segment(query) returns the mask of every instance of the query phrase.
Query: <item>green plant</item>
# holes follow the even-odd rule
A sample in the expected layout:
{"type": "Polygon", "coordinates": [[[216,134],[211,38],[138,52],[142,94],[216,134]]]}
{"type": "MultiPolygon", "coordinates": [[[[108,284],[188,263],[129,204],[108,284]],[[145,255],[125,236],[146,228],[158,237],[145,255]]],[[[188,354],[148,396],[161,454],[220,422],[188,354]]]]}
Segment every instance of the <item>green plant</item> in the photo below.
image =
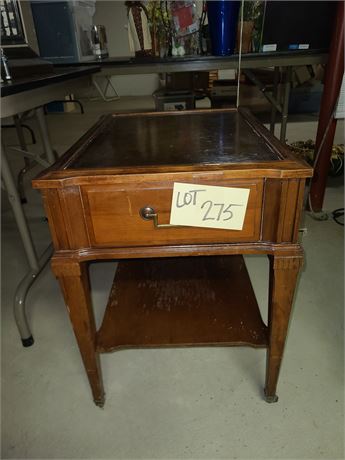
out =
{"type": "Polygon", "coordinates": [[[154,50],[159,52],[162,47],[169,51],[171,39],[171,17],[170,10],[167,6],[167,2],[156,0],[149,0],[146,5],[150,30],[153,42],[154,42],[154,50]]]}
{"type": "Polygon", "coordinates": [[[258,1],[246,0],[244,1],[243,14],[243,20],[246,21],[255,21],[258,17],[260,15],[263,1],[258,1]]]}

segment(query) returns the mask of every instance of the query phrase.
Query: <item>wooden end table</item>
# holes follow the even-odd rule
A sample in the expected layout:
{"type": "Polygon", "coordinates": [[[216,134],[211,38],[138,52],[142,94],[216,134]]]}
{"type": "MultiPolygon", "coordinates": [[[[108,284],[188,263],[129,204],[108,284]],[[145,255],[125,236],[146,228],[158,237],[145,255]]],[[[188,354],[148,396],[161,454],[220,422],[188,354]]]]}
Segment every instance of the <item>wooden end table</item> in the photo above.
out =
{"type": "Polygon", "coordinates": [[[297,277],[303,260],[303,251],[297,240],[306,179],[312,175],[312,169],[275,138],[246,109],[162,113],[116,114],[104,117],[75,144],[60,160],[33,181],[34,188],[41,188],[55,251],[52,261],[53,271],[59,280],[89,381],[95,403],[101,407],[105,403],[100,363],[100,353],[131,347],[214,345],[240,345],[267,348],[267,363],[265,397],[268,402],[277,401],[276,389],[297,277]],[[242,230],[169,226],[169,219],[173,187],[175,182],[250,189],[242,230]],[[96,330],[90,295],[88,262],[109,259],[120,260],[101,328],[96,330]],[[267,325],[262,320],[243,258],[245,254],[267,254],[270,260],[269,287],[269,311],[267,325]]]}

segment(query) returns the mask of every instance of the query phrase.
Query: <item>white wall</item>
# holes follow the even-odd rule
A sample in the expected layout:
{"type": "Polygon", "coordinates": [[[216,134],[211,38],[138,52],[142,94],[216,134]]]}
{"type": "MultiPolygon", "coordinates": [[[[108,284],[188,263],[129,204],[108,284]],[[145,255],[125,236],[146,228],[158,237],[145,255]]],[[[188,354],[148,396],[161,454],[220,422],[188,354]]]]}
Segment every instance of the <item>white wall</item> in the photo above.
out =
{"type": "Polygon", "coordinates": [[[94,17],[94,24],[101,24],[105,26],[108,40],[109,55],[118,57],[123,56],[131,56],[127,35],[127,13],[124,1],[114,0],[96,0],[96,11],[94,17]]]}
{"type": "MultiPolygon", "coordinates": [[[[127,27],[127,10],[123,1],[117,0],[96,0],[96,11],[94,17],[94,23],[104,25],[106,29],[108,44],[109,57],[123,57],[134,56],[129,47],[127,27]]],[[[157,74],[152,75],[136,75],[112,76],[112,82],[120,96],[128,96],[151,95],[154,90],[158,88],[159,84],[159,79],[157,74]]]]}

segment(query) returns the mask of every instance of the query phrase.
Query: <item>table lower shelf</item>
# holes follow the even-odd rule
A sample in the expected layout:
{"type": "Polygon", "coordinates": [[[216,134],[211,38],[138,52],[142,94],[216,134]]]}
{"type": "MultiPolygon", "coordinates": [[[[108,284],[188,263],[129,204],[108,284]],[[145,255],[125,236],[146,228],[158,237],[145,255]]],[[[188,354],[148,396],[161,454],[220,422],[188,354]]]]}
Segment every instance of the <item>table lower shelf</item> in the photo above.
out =
{"type": "Polygon", "coordinates": [[[120,348],[160,346],[199,346],[203,345],[267,347],[268,341],[267,327],[263,323],[243,257],[239,256],[190,257],[128,260],[120,262],[117,270],[102,324],[97,334],[97,351],[108,352],[120,348]]]}

